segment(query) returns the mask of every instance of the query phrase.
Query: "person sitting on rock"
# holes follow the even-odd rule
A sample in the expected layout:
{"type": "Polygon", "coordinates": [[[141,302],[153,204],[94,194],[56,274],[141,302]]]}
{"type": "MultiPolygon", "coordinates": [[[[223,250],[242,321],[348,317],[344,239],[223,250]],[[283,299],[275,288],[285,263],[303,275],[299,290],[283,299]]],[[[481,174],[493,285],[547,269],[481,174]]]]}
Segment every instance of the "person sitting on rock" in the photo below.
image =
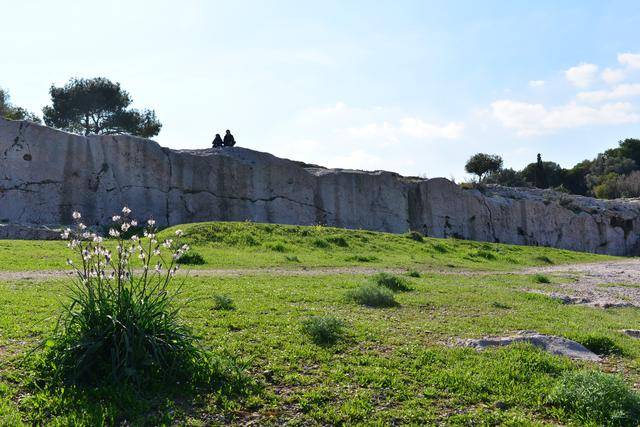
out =
{"type": "Polygon", "coordinates": [[[234,138],[230,131],[231,130],[226,130],[226,132],[223,143],[224,143],[224,146],[233,147],[235,144],[236,143],[234,138]]]}
{"type": "Polygon", "coordinates": [[[214,139],[212,143],[213,148],[218,148],[223,146],[223,141],[220,135],[221,134],[216,134],[214,139]]]}

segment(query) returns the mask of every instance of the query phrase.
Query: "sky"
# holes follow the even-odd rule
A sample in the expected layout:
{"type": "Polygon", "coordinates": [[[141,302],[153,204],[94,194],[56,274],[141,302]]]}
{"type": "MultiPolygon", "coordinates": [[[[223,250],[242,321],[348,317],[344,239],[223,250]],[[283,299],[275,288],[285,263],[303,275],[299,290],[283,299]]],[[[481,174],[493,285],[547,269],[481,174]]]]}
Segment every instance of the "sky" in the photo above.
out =
{"type": "Polygon", "coordinates": [[[640,137],[640,1],[541,1],[369,1],[333,0],[314,1],[148,1],[0,0],[0,86],[9,91],[13,103],[39,113],[49,102],[48,87],[64,85],[70,78],[103,76],[117,82],[133,96],[135,108],[153,108],[164,127],[155,141],[171,148],[208,148],[215,134],[231,128],[238,145],[283,157],[331,167],[394,171],[407,175],[467,179],[463,164],[474,152],[501,154],[507,167],[520,168],[536,160],[536,153],[567,168],[629,137],[640,137]]]}

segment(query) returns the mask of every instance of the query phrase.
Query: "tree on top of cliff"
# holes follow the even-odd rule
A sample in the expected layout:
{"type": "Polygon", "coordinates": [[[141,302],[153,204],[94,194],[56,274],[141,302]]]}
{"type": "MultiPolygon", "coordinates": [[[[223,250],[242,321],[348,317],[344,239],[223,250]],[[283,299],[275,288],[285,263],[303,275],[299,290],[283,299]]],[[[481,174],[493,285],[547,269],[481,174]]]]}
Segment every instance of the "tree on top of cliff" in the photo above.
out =
{"type": "Polygon", "coordinates": [[[23,108],[12,105],[10,101],[10,97],[8,92],[1,88],[0,89],[0,117],[2,117],[13,120],[26,120],[38,123],[41,121],[39,117],[23,108]]]}
{"type": "Polygon", "coordinates": [[[469,173],[477,175],[479,180],[482,181],[483,177],[488,173],[493,173],[497,172],[502,168],[503,160],[499,155],[491,155],[483,153],[477,153],[468,160],[465,166],[465,170],[469,173]]]}
{"type": "Polygon", "coordinates": [[[128,134],[144,137],[151,137],[158,134],[162,125],[157,119],[154,110],[137,110],[128,108],[132,102],[130,95],[120,87],[120,83],[114,83],[105,78],[99,77],[90,79],[72,79],[63,87],[51,86],[50,91],[52,105],[43,108],[44,120],[47,125],[68,131],[86,135],[95,134],[128,134]]]}

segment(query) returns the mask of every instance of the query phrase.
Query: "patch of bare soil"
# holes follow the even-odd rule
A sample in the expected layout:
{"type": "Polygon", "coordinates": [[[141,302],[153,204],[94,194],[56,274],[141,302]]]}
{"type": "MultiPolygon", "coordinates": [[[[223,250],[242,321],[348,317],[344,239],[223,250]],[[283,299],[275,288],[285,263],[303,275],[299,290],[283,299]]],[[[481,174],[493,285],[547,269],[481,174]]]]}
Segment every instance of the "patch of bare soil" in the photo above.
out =
{"type": "Polygon", "coordinates": [[[634,258],[628,260],[597,263],[563,265],[529,268],[521,271],[521,274],[549,274],[567,279],[564,283],[553,283],[554,291],[532,290],[532,292],[542,293],[561,300],[567,304],[581,304],[603,308],[632,306],[640,308],[640,259],[634,258]]]}

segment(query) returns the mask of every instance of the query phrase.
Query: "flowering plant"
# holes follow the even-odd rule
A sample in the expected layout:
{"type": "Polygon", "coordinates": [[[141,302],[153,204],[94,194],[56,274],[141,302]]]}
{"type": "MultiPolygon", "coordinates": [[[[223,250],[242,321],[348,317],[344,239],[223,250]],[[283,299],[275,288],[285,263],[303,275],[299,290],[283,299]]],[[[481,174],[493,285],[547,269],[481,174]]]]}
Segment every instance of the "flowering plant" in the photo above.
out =
{"type": "Polygon", "coordinates": [[[173,289],[169,286],[178,269],[177,260],[189,250],[189,246],[180,242],[184,234],[179,229],[169,238],[159,240],[153,218],[145,222],[142,236],[134,235],[126,239],[127,232],[139,224],[131,216],[131,210],[125,206],[120,213],[112,217],[112,225],[108,232],[110,238],[105,240],[85,226],[80,212],[73,212],[74,228],[66,228],[60,236],[68,242],[68,247],[77,254],[79,261],[67,260],[76,275],[70,287],[70,301],[65,305],[53,338],[47,342],[50,360],[65,380],[77,383],[125,382],[139,385],[160,377],[176,379],[193,374],[195,367],[202,364],[204,354],[196,344],[196,340],[190,329],[180,322],[176,300],[180,287],[173,289]]]}

